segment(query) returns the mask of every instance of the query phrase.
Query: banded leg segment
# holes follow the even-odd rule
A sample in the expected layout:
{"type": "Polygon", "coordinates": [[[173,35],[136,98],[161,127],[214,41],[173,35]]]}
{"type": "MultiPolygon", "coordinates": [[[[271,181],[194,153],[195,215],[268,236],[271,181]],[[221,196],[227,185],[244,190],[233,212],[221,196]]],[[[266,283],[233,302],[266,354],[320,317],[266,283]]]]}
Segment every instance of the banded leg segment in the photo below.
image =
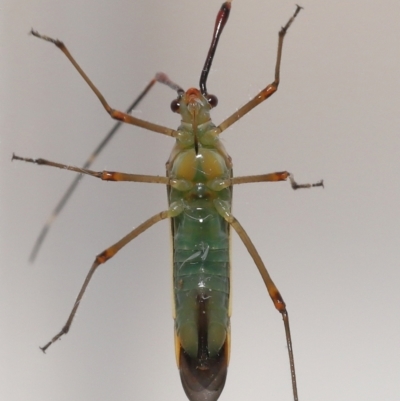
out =
{"type": "MultiPolygon", "coordinates": [[[[62,210],[78,185],[82,175],[76,176],[67,189],[54,209],[41,230],[36,240],[30,255],[29,260],[33,263],[41,247],[52,224],[58,215],[62,210]]],[[[179,85],[170,80],[166,74],[158,72],[139,95],[126,110],[125,114],[130,114],[139,104],[157,82],[165,85],[176,91],[182,90],[179,85]]],[[[88,158],[83,165],[81,169],[88,169],[113,137],[123,123],[119,120],[107,134],[88,158]]]]}
{"type": "Polygon", "coordinates": [[[297,5],[296,4],[296,9],[293,15],[286,24],[286,25],[282,27],[279,33],[278,46],[275,70],[275,78],[273,82],[267,86],[262,90],[252,99],[229,117],[218,126],[220,133],[227,129],[231,125],[241,118],[255,107],[267,99],[271,96],[277,91],[280,81],[280,69],[282,54],[283,44],[284,38],[289,28],[300,11],[303,8],[297,5]]]}
{"type": "Polygon", "coordinates": [[[281,172],[267,173],[268,174],[246,176],[234,177],[226,179],[221,179],[217,178],[206,184],[213,190],[218,191],[233,185],[242,184],[264,182],[274,182],[285,181],[289,179],[291,186],[294,190],[302,188],[323,187],[324,185],[323,180],[318,181],[320,182],[314,183],[300,184],[295,181],[293,175],[285,170],[281,172]]]}
{"type": "Polygon", "coordinates": [[[300,184],[295,181],[293,174],[286,171],[282,171],[284,172],[279,172],[271,173],[260,175],[253,175],[249,176],[235,177],[231,179],[232,185],[239,184],[249,183],[266,182],[272,182],[285,181],[289,179],[292,189],[296,190],[301,188],[324,187],[323,180],[313,183],[300,184]]]}
{"type": "Polygon", "coordinates": [[[73,171],[82,174],[88,175],[106,181],[127,181],[131,182],[154,183],[158,183],[168,185],[174,185],[173,181],[167,177],[124,173],[119,172],[105,171],[101,171],[97,172],[92,170],[82,168],[63,164],[54,162],[44,159],[38,158],[40,159],[24,158],[13,154],[12,160],[16,160],[23,161],[36,164],[59,168],[70,171],[73,171]]]}
{"type": "Polygon", "coordinates": [[[260,273],[272,301],[275,307],[281,314],[283,319],[289,358],[293,395],[294,401],[298,401],[298,397],[294,358],[290,329],[288,311],[287,313],[286,305],[278,289],[269,274],[257,250],[245,230],[235,217],[231,214],[229,204],[222,200],[216,199],[214,204],[218,212],[234,229],[237,233],[253,259],[260,273]]]}
{"type": "MultiPolygon", "coordinates": [[[[37,159],[21,157],[13,154],[12,159],[31,163],[59,168],[91,176],[106,181],[123,181],[149,183],[159,183],[176,187],[180,186],[179,190],[183,190],[182,185],[190,189],[191,182],[184,180],[171,179],[163,176],[157,176],[133,174],[110,171],[96,171],[55,162],[40,158],[37,159]]],[[[226,179],[215,179],[206,184],[213,190],[219,191],[230,186],[239,184],[265,182],[272,182],[285,181],[289,178],[291,185],[294,190],[303,188],[324,187],[323,179],[316,183],[299,184],[294,179],[293,175],[286,171],[259,175],[243,176],[226,179]]]]}
{"type": "MultiPolygon", "coordinates": [[[[32,35],[54,44],[62,51],[95,94],[107,112],[113,119],[130,124],[141,127],[145,129],[165,135],[175,137],[178,135],[177,131],[166,127],[151,123],[145,120],[139,119],[121,111],[111,108],[101,93],[88,77],[70,53],[62,41],[40,34],[32,29],[31,32],[32,35]]],[[[177,86],[181,92],[183,90],[177,86]]]]}
{"type": "Polygon", "coordinates": [[[172,216],[176,214],[177,207],[174,211],[171,206],[170,209],[157,214],[151,217],[113,245],[97,255],[87,275],[83,284],[68,318],[67,321],[59,333],[54,336],[46,345],[40,348],[44,352],[56,341],[63,335],[68,333],[73,320],[82,298],[93,275],[98,267],[114,256],[116,253],[131,241],[156,223],[172,216]]]}

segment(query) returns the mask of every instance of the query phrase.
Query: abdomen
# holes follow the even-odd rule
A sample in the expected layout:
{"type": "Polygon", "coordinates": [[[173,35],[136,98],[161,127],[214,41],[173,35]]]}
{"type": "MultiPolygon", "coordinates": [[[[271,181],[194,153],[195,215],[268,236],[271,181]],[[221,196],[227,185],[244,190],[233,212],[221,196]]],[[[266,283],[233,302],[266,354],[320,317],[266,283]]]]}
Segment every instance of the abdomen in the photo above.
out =
{"type": "Polygon", "coordinates": [[[183,213],[173,219],[174,260],[173,265],[174,279],[175,325],[177,360],[184,389],[190,401],[213,401],[218,398],[225,384],[229,354],[229,336],[230,332],[229,311],[230,284],[229,277],[230,268],[229,255],[229,226],[216,211],[211,202],[198,200],[189,205],[183,213]]]}

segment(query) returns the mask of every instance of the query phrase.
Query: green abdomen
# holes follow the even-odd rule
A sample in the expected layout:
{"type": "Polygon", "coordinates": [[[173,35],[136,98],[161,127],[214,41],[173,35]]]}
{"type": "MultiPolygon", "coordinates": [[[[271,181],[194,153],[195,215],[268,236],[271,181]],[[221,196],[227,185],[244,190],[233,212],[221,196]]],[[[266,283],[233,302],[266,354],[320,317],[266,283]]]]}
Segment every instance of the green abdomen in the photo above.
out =
{"type": "Polygon", "coordinates": [[[186,210],[174,219],[174,290],[176,313],[176,330],[184,350],[194,358],[201,354],[205,357],[213,357],[219,352],[225,341],[229,325],[228,311],[229,307],[229,230],[227,224],[208,201],[196,201],[186,210]],[[200,319],[199,310],[201,306],[205,307],[201,314],[206,315],[206,319],[200,319]],[[206,338],[199,338],[199,332],[207,333],[206,338]]]}
{"type": "Polygon", "coordinates": [[[183,386],[188,395],[198,391],[203,392],[220,393],[224,385],[227,371],[229,347],[229,293],[230,289],[229,274],[230,270],[229,253],[229,226],[214,208],[212,202],[204,200],[197,200],[190,203],[188,208],[173,220],[174,261],[173,268],[175,311],[175,329],[181,347],[179,364],[183,386]]]}

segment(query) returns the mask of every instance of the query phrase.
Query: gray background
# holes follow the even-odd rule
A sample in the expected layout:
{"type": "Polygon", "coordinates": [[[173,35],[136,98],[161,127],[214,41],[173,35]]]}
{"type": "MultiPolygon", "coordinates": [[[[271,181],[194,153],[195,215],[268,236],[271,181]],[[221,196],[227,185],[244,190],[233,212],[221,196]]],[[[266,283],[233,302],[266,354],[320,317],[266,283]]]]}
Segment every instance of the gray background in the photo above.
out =
{"type": "MultiPolygon", "coordinates": [[[[174,359],[168,222],[160,223],[136,240],[96,273],[69,334],[44,355],[38,350],[62,327],[94,256],[154,213],[166,208],[165,188],[155,185],[101,182],[87,177],[54,226],[34,266],[26,261],[39,229],[73,177],[73,173],[11,161],[11,153],[80,165],[113,124],[100,104],[59,50],[28,35],[29,28],[62,39],[113,107],[124,109],[157,71],[164,71],[185,88],[197,85],[221,1],[165,0],[63,1],[3,0],[1,8],[1,200],[0,399],[9,401],[134,400],[185,400],[174,359]]],[[[400,396],[400,325],[399,321],[400,199],[399,181],[400,1],[301,1],[304,8],[288,34],[284,49],[280,92],[221,135],[234,163],[237,176],[289,169],[299,181],[325,179],[325,190],[293,192],[287,183],[235,186],[234,211],[258,248],[287,303],[290,315],[301,400],[354,401],[398,400],[400,396]]],[[[233,282],[232,355],[227,384],[220,400],[291,400],[291,391],[286,347],[280,315],[274,310],[249,254],[233,234],[233,282]]],[[[209,91],[219,96],[219,105],[212,114],[218,124],[272,80],[278,31],[294,10],[294,0],[235,0],[208,82],[209,91]]],[[[96,168],[161,175],[173,140],[127,125],[95,164],[96,168]]],[[[174,128],[180,119],[168,110],[175,93],[159,84],[133,115],[174,128]]]]}

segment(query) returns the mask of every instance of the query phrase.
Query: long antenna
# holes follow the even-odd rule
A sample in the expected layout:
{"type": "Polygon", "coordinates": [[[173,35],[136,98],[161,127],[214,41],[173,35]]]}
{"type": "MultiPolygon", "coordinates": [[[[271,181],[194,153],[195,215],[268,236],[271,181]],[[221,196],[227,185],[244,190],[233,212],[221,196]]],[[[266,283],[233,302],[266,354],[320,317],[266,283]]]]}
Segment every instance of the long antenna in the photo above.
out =
{"type": "Polygon", "coordinates": [[[201,74],[199,86],[200,86],[200,90],[203,95],[207,95],[206,83],[208,76],[213,60],[220,36],[227,21],[229,16],[231,5],[231,0],[222,4],[221,8],[216,18],[215,26],[213,34],[213,38],[210,46],[206,60],[201,74]]]}

